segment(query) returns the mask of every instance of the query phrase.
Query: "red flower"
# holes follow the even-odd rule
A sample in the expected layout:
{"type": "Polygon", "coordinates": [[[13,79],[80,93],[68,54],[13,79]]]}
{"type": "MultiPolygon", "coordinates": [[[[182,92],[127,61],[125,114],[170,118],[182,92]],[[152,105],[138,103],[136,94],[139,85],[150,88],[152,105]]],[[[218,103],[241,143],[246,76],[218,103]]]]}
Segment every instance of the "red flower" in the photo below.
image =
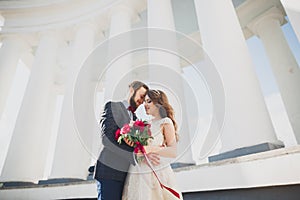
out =
{"type": "Polygon", "coordinates": [[[143,127],[147,125],[142,121],[138,120],[134,122],[134,126],[136,126],[143,127]]]}
{"type": "Polygon", "coordinates": [[[121,130],[119,129],[117,129],[116,133],[115,131],[115,137],[117,141],[118,139],[121,134],[121,130]]]}
{"type": "Polygon", "coordinates": [[[139,121],[135,121],[134,124],[135,127],[139,127],[140,131],[143,132],[144,131],[144,127],[147,125],[142,121],[138,120],[139,121]]]}

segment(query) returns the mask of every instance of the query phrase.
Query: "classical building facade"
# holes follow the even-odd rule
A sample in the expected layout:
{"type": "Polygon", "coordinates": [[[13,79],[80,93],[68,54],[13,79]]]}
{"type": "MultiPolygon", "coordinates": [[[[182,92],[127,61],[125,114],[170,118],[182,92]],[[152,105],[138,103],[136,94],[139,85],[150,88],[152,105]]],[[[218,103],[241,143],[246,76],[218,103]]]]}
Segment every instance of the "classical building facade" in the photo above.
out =
{"type": "Polygon", "coordinates": [[[0,112],[2,123],[6,120],[14,127],[2,134],[1,153],[0,199],[26,198],[39,199],[47,195],[51,198],[94,198],[96,194],[96,185],[89,175],[88,168],[95,163],[101,144],[98,125],[100,106],[110,99],[117,100],[126,97],[127,83],[135,79],[143,80],[151,86],[165,89],[170,96],[179,117],[181,132],[188,133],[182,136],[179,144],[180,156],[174,163],[176,174],[186,199],[198,194],[213,191],[291,185],[300,184],[300,174],[298,169],[300,164],[300,128],[300,75],[299,66],[280,27],[289,22],[300,41],[300,3],[292,0],[209,0],[104,0],[46,0],[36,1],[32,0],[18,1],[0,1],[1,30],[0,35],[0,112]],[[295,145],[287,148],[284,142],[279,140],[267,109],[246,41],[256,35],[263,45],[288,116],[295,140],[295,145]],[[211,98],[212,112],[205,136],[199,136],[199,121],[195,121],[193,116],[200,117],[198,111],[193,112],[201,100],[201,94],[193,92],[190,87],[189,76],[183,77],[183,71],[189,67],[203,75],[208,87],[211,98]],[[23,80],[24,86],[18,86],[24,90],[15,89],[16,75],[21,65],[28,73],[23,80]],[[15,120],[5,116],[9,102],[18,102],[15,120]],[[18,94],[19,100],[8,98],[13,91],[18,94]],[[205,66],[210,66],[211,70],[206,71],[205,66]],[[220,148],[216,151],[217,144],[220,148]]]}

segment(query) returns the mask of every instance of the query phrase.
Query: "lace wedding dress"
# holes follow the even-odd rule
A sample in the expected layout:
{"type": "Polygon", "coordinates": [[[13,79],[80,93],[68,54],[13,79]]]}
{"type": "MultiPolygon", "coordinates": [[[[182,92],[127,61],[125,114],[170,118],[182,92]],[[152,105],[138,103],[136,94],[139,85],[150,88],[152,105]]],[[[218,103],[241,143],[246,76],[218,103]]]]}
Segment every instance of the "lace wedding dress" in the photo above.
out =
{"type": "MultiPolygon", "coordinates": [[[[140,163],[134,166],[130,166],[123,192],[122,200],[159,200],[174,199],[171,193],[166,196],[166,194],[162,189],[158,181],[148,165],[144,162],[140,162],[140,163]]],[[[160,165],[154,167],[155,170],[162,184],[175,190],[179,193],[178,187],[177,186],[174,172],[171,168],[170,163],[172,159],[168,158],[160,157],[160,165]]],[[[152,135],[154,139],[149,142],[149,145],[161,146],[164,141],[163,133],[162,135],[161,125],[165,123],[172,123],[171,119],[167,117],[159,120],[153,120],[151,123],[151,129],[152,135]]],[[[180,193],[181,198],[182,200],[182,196],[180,193]]]]}

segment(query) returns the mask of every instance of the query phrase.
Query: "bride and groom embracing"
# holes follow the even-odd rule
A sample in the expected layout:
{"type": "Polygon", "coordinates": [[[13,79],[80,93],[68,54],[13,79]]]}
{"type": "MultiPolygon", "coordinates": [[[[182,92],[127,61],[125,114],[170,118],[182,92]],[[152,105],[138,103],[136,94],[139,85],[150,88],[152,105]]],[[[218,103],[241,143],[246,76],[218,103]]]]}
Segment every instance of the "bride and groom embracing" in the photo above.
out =
{"type": "Polygon", "coordinates": [[[159,200],[168,199],[182,199],[182,195],[178,191],[174,173],[171,168],[167,158],[176,158],[176,145],[178,140],[177,133],[177,126],[174,117],[174,112],[165,93],[159,90],[150,90],[147,85],[139,81],[134,81],[129,86],[129,95],[128,99],[121,102],[106,102],[100,121],[103,148],[97,161],[95,176],[98,186],[98,200],[138,200],[142,199],[149,200],[155,199],[159,200]],[[132,142],[127,140],[123,143],[119,144],[116,139],[116,131],[137,118],[134,112],[143,102],[147,114],[152,116],[151,125],[152,138],[149,140],[149,144],[144,147],[147,159],[137,159],[142,153],[135,154],[132,142]],[[172,189],[180,195],[180,198],[161,187],[166,186],[172,189]]]}

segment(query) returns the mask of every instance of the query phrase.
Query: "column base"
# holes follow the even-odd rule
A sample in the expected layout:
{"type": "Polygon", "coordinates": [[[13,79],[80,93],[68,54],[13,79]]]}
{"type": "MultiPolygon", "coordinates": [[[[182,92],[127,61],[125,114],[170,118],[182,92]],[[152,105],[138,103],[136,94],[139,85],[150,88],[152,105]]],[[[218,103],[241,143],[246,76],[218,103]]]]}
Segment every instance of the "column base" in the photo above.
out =
{"type": "Polygon", "coordinates": [[[240,148],[226,152],[216,155],[208,157],[209,162],[213,162],[228,159],[243,156],[258,153],[285,147],[283,143],[276,143],[278,144],[270,143],[263,143],[261,144],[245,147],[240,148]]]}
{"type": "Polygon", "coordinates": [[[57,184],[64,183],[79,182],[85,181],[86,180],[75,178],[53,178],[55,179],[41,180],[39,181],[38,184],[39,185],[57,184]]]}
{"type": "Polygon", "coordinates": [[[25,182],[19,181],[21,182],[15,181],[12,181],[8,182],[1,182],[0,184],[0,188],[10,188],[23,187],[27,187],[36,185],[35,183],[31,182],[25,182]]]}
{"type": "Polygon", "coordinates": [[[172,169],[174,169],[183,167],[192,166],[196,164],[194,163],[185,163],[175,162],[177,163],[172,163],[170,164],[172,169]]]}

